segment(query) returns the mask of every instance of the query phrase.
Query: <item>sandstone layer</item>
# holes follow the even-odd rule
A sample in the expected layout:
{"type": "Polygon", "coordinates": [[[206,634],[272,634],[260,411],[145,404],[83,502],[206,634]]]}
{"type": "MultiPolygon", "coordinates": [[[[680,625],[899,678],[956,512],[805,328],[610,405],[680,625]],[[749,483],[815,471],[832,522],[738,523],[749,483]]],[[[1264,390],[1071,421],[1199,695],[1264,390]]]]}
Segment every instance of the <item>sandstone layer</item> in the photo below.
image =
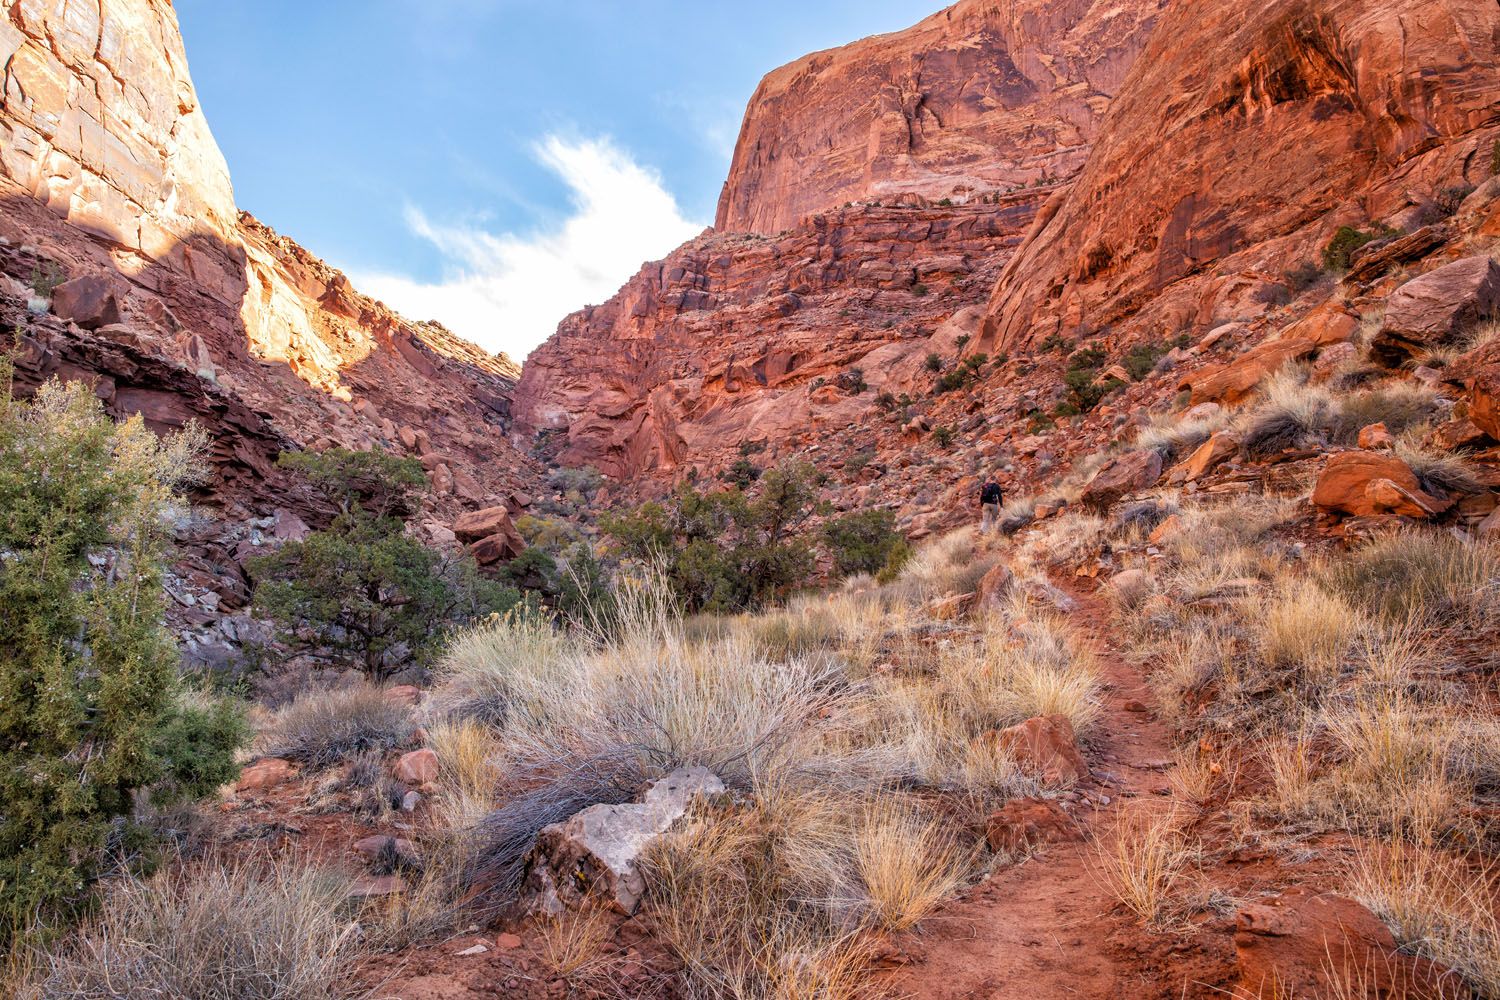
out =
{"type": "Polygon", "coordinates": [[[591,465],[614,478],[630,479],[654,472],[671,479],[687,470],[720,471],[744,448],[770,459],[800,450],[828,429],[869,432],[880,392],[913,392],[923,357],[936,348],[951,354],[962,331],[943,331],[954,314],[983,301],[1000,263],[1029,224],[1041,195],[1023,192],[990,204],[927,208],[853,207],[818,215],[780,237],[707,233],[644,269],[607,303],[572,315],[528,360],[514,399],[519,429],[561,437],[553,451],[564,465],[591,465]]]}
{"type": "Polygon", "coordinates": [[[29,329],[46,300],[24,309],[35,277],[103,276],[112,285],[117,315],[72,334],[82,345],[70,350],[68,372],[88,376],[90,356],[99,358],[98,377],[119,382],[115,346],[121,343],[199,375],[200,387],[146,384],[114,396],[122,413],[139,402],[153,424],[166,428],[197,407],[171,401],[172,394],[219,391],[257,414],[289,447],[386,447],[420,456],[449,505],[474,505],[502,499],[534,474],[507,439],[509,396],[520,369],[506,358],[492,358],[434,324],[412,323],[355,291],[343,275],[236,208],[229,173],[194,91],[174,11],[169,0],[7,0],[0,23],[0,63],[5,67],[0,106],[0,237],[16,250],[4,257],[9,308],[5,328],[29,329]]]}
{"type": "Polygon", "coordinates": [[[1105,112],[1149,34],[1162,0],[964,0],[908,29],[806,56],[767,75],[750,101],[715,222],[720,231],[774,233],[793,227],[809,215],[852,201],[886,200],[905,195],[959,201],[1070,177],[1084,163],[1105,112]]]}
{"type": "Polygon", "coordinates": [[[1500,8],[1487,0],[1273,0],[1245,19],[1243,4],[1170,2],[1107,116],[1079,180],[1047,206],[1036,229],[1006,268],[988,306],[984,342],[1006,350],[1035,344],[1055,334],[1075,338],[1107,331],[1127,319],[1167,335],[1185,327],[1201,331],[1254,310],[1245,293],[1321,253],[1337,226],[1411,222],[1446,186],[1477,183],[1488,175],[1492,145],[1500,133],[1500,8]]]}

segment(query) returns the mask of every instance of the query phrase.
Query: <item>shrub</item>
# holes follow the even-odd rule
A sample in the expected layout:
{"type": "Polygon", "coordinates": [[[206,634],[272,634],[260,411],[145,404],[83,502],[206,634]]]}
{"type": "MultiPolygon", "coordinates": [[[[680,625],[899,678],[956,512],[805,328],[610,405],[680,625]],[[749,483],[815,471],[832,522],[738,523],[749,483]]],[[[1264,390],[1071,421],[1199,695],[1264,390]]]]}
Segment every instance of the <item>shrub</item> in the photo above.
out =
{"type": "Polygon", "coordinates": [[[67,273],[56,263],[49,262],[45,266],[38,264],[33,267],[30,279],[30,286],[35,296],[42,299],[50,299],[58,286],[68,280],[67,273]]]}
{"type": "Polygon", "coordinates": [[[1073,344],[1058,333],[1054,332],[1044,339],[1038,347],[1039,352],[1046,353],[1054,351],[1061,352],[1067,351],[1073,344]]]}
{"type": "Polygon", "coordinates": [[[981,353],[961,361],[954,370],[941,376],[935,385],[935,393],[939,394],[964,388],[979,380],[982,367],[988,360],[988,356],[981,353]]]}
{"type": "Polygon", "coordinates": [[[871,510],[853,513],[830,521],[823,526],[822,537],[840,575],[847,576],[859,573],[875,573],[887,566],[893,554],[905,541],[896,529],[894,515],[889,511],[871,510]]]}
{"type": "Polygon", "coordinates": [[[1493,888],[1497,881],[1494,865],[1479,858],[1406,845],[1397,840],[1388,846],[1360,849],[1350,872],[1351,894],[1387,923],[1398,943],[1461,975],[1482,997],[1500,996],[1500,928],[1493,888]]]}
{"type": "Polygon", "coordinates": [[[689,483],[679,487],[665,503],[648,503],[625,515],[602,516],[601,529],[619,543],[626,557],[664,567],[667,581],[686,612],[741,610],[780,600],[809,581],[815,565],[811,547],[801,530],[816,507],[812,468],[792,463],[766,471],[753,498],[738,488],[703,494],[689,483]]]}
{"type": "Polygon", "coordinates": [[[928,294],[928,288],[924,283],[918,282],[912,286],[912,294],[915,296],[922,297],[928,294]]]}
{"type": "Polygon", "coordinates": [[[1339,227],[1323,252],[1323,260],[1326,270],[1343,272],[1348,270],[1355,252],[1375,241],[1395,234],[1395,230],[1383,225],[1377,225],[1370,230],[1361,230],[1347,225],[1339,227]]]}
{"type": "Polygon", "coordinates": [[[1168,353],[1168,348],[1157,344],[1140,344],[1132,348],[1126,355],[1123,362],[1133,381],[1140,381],[1152,372],[1160,359],[1168,353]]]}
{"type": "Polygon", "coordinates": [[[341,1000],[361,994],[350,982],[350,967],[360,951],[359,925],[345,913],[350,884],[343,876],[296,860],[260,866],[250,862],[192,868],[181,874],[160,873],[146,880],[124,878],[111,885],[99,914],[77,936],[42,955],[34,982],[20,991],[24,1000],[141,1000],[170,997],[209,1000],[341,1000]]]}
{"type": "Polygon", "coordinates": [[[1123,384],[1118,379],[1110,378],[1101,383],[1096,381],[1097,372],[1107,359],[1105,352],[1097,344],[1076,352],[1070,357],[1064,379],[1069,391],[1068,402],[1058,408],[1059,415],[1073,415],[1090,411],[1108,395],[1123,384]],[[1067,407],[1071,407],[1072,412],[1067,412],[1067,407]]]}
{"type": "Polygon", "coordinates": [[[1312,260],[1304,260],[1285,273],[1284,279],[1288,288],[1295,294],[1300,294],[1316,285],[1324,276],[1325,270],[1312,260]]]}
{"type": "Polygon", "coordinates": [[[855,836],[856,869],[868,895],[875,920],[885,930],[897,932],[912,928],[963,885],[969,869],[973,851],[964,849],[948,824],[922,816],[897,800],[883,797],[872,804],[855,836]]]}
{"type": "Polygon", "coordinates": [[[939,448],[946,449],[950,447],[955,439],[956,435],[956,431],[953,427],[946,425],[938,425],[931,430],[932,438],[939,448]]]}
{"type": "Polygon", "coordinates": [[[380,681],[413,662],[425,664],[444,635],[444,629],[511,606],[520,600],[518,592],[480,578],[471,558],[446,558],[406,535],[403,519],[418,508],[418,489],[427,483],[419,463],[376,451],[361,452],[333,449],[320,454],[296,453],[283,456],[281,464],[301,471],[335,503],[339,512],[330,527],[251,561],[256,607],[279,624],[284,642],[300,648],[328,647],[380,681]]]}
{"type": "Polygon", "coordinates": [[[1361,606],[1396,623],[1418,620],[1431,623],[1480,622],[1491,620],[1500,604],[1497,588],[1500,577],[1500,552],[1493,544],[1463,542],[1441,533],[1413,531],[1378,539],[1323,571],[1326,584],[1361,606]]]}
{"type": "Polygon", "coordinates": [[[330,767],[356,755],[372,751],[386,752],[410,743],[416,725],[407,706],[387,699],[383,690],[369,684],[339,690],[308,692],[278,713],[262,738],[265,753],[317,768],[330,767]]]}
{"type": "Polygon", "coordinates": [[[928,372],[935,373],[940,372],[942,368],[942,360],[940,355],[935,352],[927,354],[924,362],[924,366],[928,372]]]}
{"type": "Polygon", "coordinates": [[[1143,809],[1135,809],[1123,814],[1111,836],[1100,840],[1094,857],[1097,875],[1113,895],[1142,921],[1150,925],[1160,925],[1175,909],[1196,852],[1180,831],[1178,817],[1170,811],[1151,814],[1143,809]]]}
{"type": "Polygon", "coordinates": [[[131,833],[127,819],[140,791],[157,787],[160,797],[203,792],[234,772],[230,757],[243,731],[232,708],[183,697],[176,674],[177,653],[163,624],[162,574],[176,484],[191,476],[206,439],[197,429],[159,441],[138,416],[117,426],[109,420],[90,385],[49,381],[29,403],[13,399],[9,363],[0,363],[0,620],[0,760],[0,948],[13,928],[69,916],[104,865],[110,839],[131,833]]]}

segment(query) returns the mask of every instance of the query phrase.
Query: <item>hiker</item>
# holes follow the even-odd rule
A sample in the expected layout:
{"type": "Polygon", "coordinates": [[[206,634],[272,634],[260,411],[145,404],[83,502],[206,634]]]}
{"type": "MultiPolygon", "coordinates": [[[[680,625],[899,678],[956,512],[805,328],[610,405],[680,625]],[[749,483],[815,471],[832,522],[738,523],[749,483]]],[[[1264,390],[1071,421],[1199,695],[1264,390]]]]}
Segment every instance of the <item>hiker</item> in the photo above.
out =
{"type": "Polygon", "coordinates": [[[987,535],[998,525],[1001,506],[1003,502],[1003,490],[992,474],[984,483],[980,492],[980,500],[982,516],[981,521],[981,534],[987,535]]]}

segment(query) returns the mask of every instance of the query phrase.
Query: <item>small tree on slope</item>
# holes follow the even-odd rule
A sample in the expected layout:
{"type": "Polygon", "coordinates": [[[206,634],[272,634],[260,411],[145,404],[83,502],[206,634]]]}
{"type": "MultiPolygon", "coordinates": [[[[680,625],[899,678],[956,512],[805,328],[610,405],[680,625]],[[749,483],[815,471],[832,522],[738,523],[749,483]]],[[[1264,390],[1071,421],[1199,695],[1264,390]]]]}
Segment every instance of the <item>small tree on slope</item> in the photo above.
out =
{"type": "Polygon", "coordinates": [[[233,747],[243,736],[243,722],[231,706],[209,702],[190,707],[178,699],[177,653],[163,624],[163,556],[174,487],[192,470],[205,438],[195,429],[161,441],[137,417],[117,426],[109,420],[90,387],[77,383],[44,385],[30,403],[12,398],[10,364],[0,359],[0,946],[14,930],[64,915],[83,899],[111,849],[122,846],[138,791],[167,782],[195,795],[233,777],[233,747]]]}

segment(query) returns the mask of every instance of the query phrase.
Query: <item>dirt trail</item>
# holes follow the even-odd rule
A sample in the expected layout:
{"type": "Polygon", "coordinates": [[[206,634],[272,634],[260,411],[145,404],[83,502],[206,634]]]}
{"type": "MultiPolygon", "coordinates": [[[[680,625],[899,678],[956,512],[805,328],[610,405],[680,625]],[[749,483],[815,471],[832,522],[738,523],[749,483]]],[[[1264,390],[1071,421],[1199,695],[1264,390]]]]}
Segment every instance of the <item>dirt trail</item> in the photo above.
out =
{"type": "MultiPolygon", "coordinates": [[[[1110,914],[1116,902],[1102,886],[1090,866],[1092,847],[1087,843],[1047,847],[1025,863],[1000,870],[963,899],[948,906],[928,920],[913,945],[924,959],[891,977],[899,993],[923,1000],[1054,1000],[1058,998],[1116,998],[1142,995],[1139,964],[1127,969],[1115,961],[1105,941],[1123,925],[1120,916],[1110,914]]],[[[1070,616],[1095,648],[1105,686],[1103,712],[1088,756],[1095,777],[1077,789],[1071,812],[1089,836],[1109,830],[1124,803],[1155,798],[1168,793],[1167,767],[1172,755],[1167,730],[1143,709],[1153,701],[1141,672],[1123,659],[1111,644],[1109,608],[1098,595],[1073,591],[1077,606],[1070,616]]]]}

